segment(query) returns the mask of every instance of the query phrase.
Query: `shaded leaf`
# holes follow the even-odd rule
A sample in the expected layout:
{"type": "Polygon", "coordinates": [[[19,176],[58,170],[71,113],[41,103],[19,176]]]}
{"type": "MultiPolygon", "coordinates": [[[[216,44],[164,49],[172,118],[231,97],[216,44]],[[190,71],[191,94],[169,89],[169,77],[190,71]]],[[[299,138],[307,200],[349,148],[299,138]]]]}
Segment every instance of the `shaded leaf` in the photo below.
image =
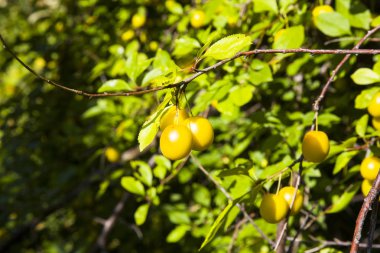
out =
{"type": "Polygon", "coordinates": [[[336,213],[341,211],[345,209],[348,205],[359,189],[361,184],[361,182],[355,182],[357,183],[351,185],[341,194],[334,200],[333,199],[333,203],[326,212],[327,213],[336,213]]]}
{"type": "Polygon", "coordinates": [[[333,170],[333,174],[336,174],[342,170],[348,163],[352,158],[353,157],[359,152],[355,151],[352,151],[350,152],[343,152],[337,157],[335,165],[333,170]]]}
{"type": "Polygon", "coordinates": [[[188,225],[179,225],[170,232],[166,238],[166,242],[171,243],[175,243],[182,239],[186,232],[190,230],[190,226],[188,225]]]}
{"type": "Polygon", "coordinates": [[[214,222],[204,240],[199,250],[200,250],[205,247],[208,243],[210,243],[213,238],[214,238],[216,234],[219,230],[225,219],[230,210],[234,207],[237,202],[236,201],[229,201],[229,203],[228,204],[218,216],[216,220],[214,222]]]}

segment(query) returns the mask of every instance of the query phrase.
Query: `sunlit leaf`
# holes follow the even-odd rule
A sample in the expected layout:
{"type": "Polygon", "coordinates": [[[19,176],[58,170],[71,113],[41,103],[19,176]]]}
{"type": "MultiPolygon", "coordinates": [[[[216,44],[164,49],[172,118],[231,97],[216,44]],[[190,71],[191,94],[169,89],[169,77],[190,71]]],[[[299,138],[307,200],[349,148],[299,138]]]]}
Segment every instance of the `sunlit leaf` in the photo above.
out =
{"type": "Polygon", "coordinates": [[[358,68],[351,76],[352,79],[356,84],[361,85],[366,85],[375,83],[380,82],[380,75],[372,70],[373,69],[365,68],[358,68]]]}
{"type": "Polygon", "coordinates": [[[235,34],[223,38],[214,43],[206,52],[203,57],[211,57],[217,60],[220,60],[230,58],[243,49],[248,47],[251,43],[251,39],[250,37],[243,34],[235,34]]]}
{"type": "Polygon", "coordinates": [[[139,195],[145,195],[145,190],[143,184],[139,181],[134,178],[135,177],[126,176],[122,178],[121,179],[121,184],[124,189],[132,193],[139,195]]]}

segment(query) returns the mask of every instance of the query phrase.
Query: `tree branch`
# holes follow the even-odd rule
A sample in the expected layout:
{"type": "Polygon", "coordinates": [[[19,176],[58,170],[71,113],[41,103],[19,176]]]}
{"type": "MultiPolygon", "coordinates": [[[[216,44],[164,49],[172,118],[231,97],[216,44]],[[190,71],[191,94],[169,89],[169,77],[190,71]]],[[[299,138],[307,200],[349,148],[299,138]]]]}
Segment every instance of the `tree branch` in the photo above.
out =
{"type": "MultiPolygon", "coordinates": [[[[348,52],[335,68],[332,72],[332,73],[326,84],[324,86],[319,96],[315,101],[313,105],[313,109],[316,113],[317,114],[320,108],[320,104],[324,98],[327,91],[331,83],[333,82],[336,75],[344,64],[349,58],[352,54],[349,53],[348,52]]],[[[380,25],[367,32],[367,34],[362,38],[359,41],[353,48],[352,50],[347,50],[350,51],[357,51],[357,50],[361,51],[359,48],[365,41],[377,31],[380,29],[380,25]]]]}
{"type": "Polygon", "coordinates": [[[380,191],[380,174],[379,172],[368,194],[365,198],[362,206],[357,218],[351,246],[350,253],[354,253],[358,252],[359,245],[361,237],[362,230],[366,216],[367,216],[368,212],[375,201],[376,201],[380,191]]]}
{"type": "Polygon", "coordinates": [[[181,87],[188,84],[201,75],[211,71],[229,62],[241,57],[259,54],[275,54],[279,53],[283,54],[296,53],[325,54],[345,54],[346,56],[334,71],[332,76],[314,105],[317,106],[323,98],[329,85],[334,78],[336,73],[348,58],[352,54],[360,54],[373,55],[380,54],[380,50],[376,49],[358,49],[359,46],[370,36],[380,28],[380,25],[366,34],[353,49],[349,50],[337,49],[307,49],[303,48],[293,49],[257,49],[238,53],[232,57],[218,62],[206,68],[199,70],[191,76],[179,82],[164,86],[154,87],[149,87],[132,91],[120,92],[111,92],[95,93],[74,89],[47,78],[39,74],[19,58],[16,53],[12,51],[0,33],[0,40],[2,43],[4,49],[8,52],[26,69],[35,76],[41,80],[56,87],[75,94],[93,98],[120,96],[135,96],[150,93],[161,90],[181,87]]]}
{"type": "Polygon", "coordinates": [[[105,250],[106,248],[108,235],[114,226],[123,209],[124,209],[125,203],[130,195],[126,192],[124,192],[122,196],[118,202],[115,206],[112,213],[107,219],[102,222],[103,226],[102,230],[100,234],[97,239],[95,249],[94,247],[93,252],[98,252],[98,250],[105,250]]]}

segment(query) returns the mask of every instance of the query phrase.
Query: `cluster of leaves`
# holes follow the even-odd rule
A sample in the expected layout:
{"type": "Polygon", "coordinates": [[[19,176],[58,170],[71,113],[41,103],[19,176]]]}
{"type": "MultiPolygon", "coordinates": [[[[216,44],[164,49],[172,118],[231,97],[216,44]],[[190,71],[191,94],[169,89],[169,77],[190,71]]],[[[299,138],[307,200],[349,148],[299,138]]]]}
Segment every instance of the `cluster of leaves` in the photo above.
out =
{"type": "MultiPolygon", "coordinates": [[[[276,237],[276,225],[266,223],[259,217],[258,206],[264,191],[275,192],[276,184],[289,185],[295,168],[287,168],[301,153],[301,137],[309,129],[313,119],[312,104],[335,66],[342,59],[341,55],[279,54],[258,55],[236,59],[198,77],[187,85],[183,101],[195,116],[206,112],[215,130],[215,144],[205,152],[193,153],[196,159],[172,162],[160,155],[156,139],[160,118],[166,106],[176,101],[175,90],[167,89],[141,96],[113,97],[89,100],[54,88],[35,79],[3,50],[0,54],[0,154],[0,239],[0,247],[7,245],[7,252],[69,251],[86,252],[95,246],[102,227],[97,221],[108,218],[124,192],[130,194],[125,207],[108,237],[107,250],[115,252],[193,252],[202,246],[202,252],[226,252],[229,247],[239,252],[256,252],[268,250],[270,246],[251,223],[238,223],[245,218],[235,204],[240,203],[254,218],[255,224],[274,241],[276,237]],[[232,202],[201,172],[197,160],[231,196],[232,202]],[[105,156],[105,148],[111,146],[120,152],[120,160],[109,162],[105,156]],[[10,240],[26,225],[30,226],[14,245],[10,240]]],[[[0,0],[0,30],[15,52],[39,73],[76,89],[101,92],[131,91],[178,83],[194,75],[193,66],[201,70],[233,55],[239,51],[261,48],[283,49],[298,48],[351,48],[370,28],[379,24],[379,3],[375,1],[336,0],[333,12],[323,13],[314,20],[311,11],[323,1],[265,0],[226,0],[192,1],[125,0],[117,1],[46,1],[16,3],[0,0]],[[191,28],[190,19],[192,10],[202,10],[206,15],[205,25],[197,29],[191,28]],[[135,13],[146,14],[146,24],[135,29],[130,20],[135,13]]],[[[289,220],[289,232],[292,237],[299,229],[305,242],[299,245],[300,252],[331,239],[351,240],[356,214],[361,202],[359,165],[365,154],[359,147],[372,142],[371,152],[378,153],[377,140],[379,132],[372,128],[365,110],[371,98],[380,88],[373,86],[363,89],[362,85],[380,83],[379,56],[352,56],[338,74],[324,101],[318,120],[319,128],[328,133],[332,141],[329,158],[321,164],[304,163],[302,188],[306,195],[303,212],[289,220]],[[306,213],[315,219],[305,231],[300,228],[306,213]]],[[[375,48],[377,42],[369,42],[364,47],[375,48]]]]}

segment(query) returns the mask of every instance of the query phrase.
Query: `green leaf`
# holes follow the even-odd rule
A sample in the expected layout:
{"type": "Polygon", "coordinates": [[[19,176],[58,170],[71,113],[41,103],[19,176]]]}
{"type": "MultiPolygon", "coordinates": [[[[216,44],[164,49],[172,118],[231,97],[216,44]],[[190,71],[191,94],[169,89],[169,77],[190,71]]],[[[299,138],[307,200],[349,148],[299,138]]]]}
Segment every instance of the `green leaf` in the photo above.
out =
{"type": "Polygon", "coordinates": [[[355,128],[356,132],[360,137],[364,137],[365,135],[368,124],[368,120],[369,118],[368,114],[364,114],[357,122],[355,128]]]}
{"type": "Polygon", "coordinates": [[[366,85],[374,83],[380,82],[380,75],[371,69],[367,68],[358,68],[351,76],[352,79],[356,84],[361,85],[366,85]]]}
{"type": "Polygon", "coordinates": [[[353,27],[362,28],[366,30],[370,28],[371,17],[371,13],[370,12],[366,7],[366,6],[361,3],[357,1],[347,0],[337,0],[336,3],[336,10],[344,16],[349,19],[350,25],[353,27]]]}
{"type": "Polygon", "coordinates": [[[134,214],[135,223],[139,226],[145,223],[149,209],[149,204],[147,203],[139,206],[136,210],[134,214]]]}
{"type": "Polygon", "coordinates": [[[193,197],[194,201],[204,206],[209,207],[211,202],[211,198],[210,191],[204,186],[200,184],[193,184],[193,197]]]}
{"type": "Polygon", "coordinates": [[[217,60],[227,59],[228,58],[232,57],[240,51],[245,48],[251,45],[251,41],[250,37],[243,34],[235,34],[223,38],[214,43],[206,52],[203,57],[211,57],[217,60]]]}
{"type": "Polygon", "coordinates": [[[165,98],[162,103],[158,106],[156,110],[144,123],[140,131],[138,136],[139,146],[140,151],[144,150],[147,146],[151,144],[155,137],[159,129],[160,121],[160,120],[162,116],[166,105],[167,105],[171,98],[171,94],[169,93],[168,92],[165,98]]]}
{"type": "Polygon", "coordinates": [[[326,212],[327,213],[336,213],[341,211],[345,209],[348,205],[359,189],[361,184],[361,182],[355,182],[357,183],[351,185],[341,194],[333,200],[333,203],[326,212]]]}
{"type": "Polygon", "coordinates": [[[180,210],[172,210],[168,212],[168,214],[170,222],[174,223],[175,224],[190,224],[191,222],[188,213],[184,211],[180,210]]]}
{"type": "Polygon", "coordinates": [[[132,161],[131,163],[131,167],[139,172],[140,173],[135,173],[136,178],[137,178],[146,185],[148,186],[152,186],[153,177],[151,167],[146,163],[142,161],[132,161]]]}
{"type": "Polygon", "coordinates": [[[333,37],[337,37],[348,34],[351,34],[350,25],[349,20],[341,14],[337,12],[324,12],[326,13],[322,13],[315,18],[315,24],[318,29],[323,33],[326,35],[333,37]]]}
{"type": "Polygon", "coordinates": [[[261,61],[257,59],[253,59],[251,65],[251,71],[249,71],[249,76],[250,76],[249,80],[252,84],[257,85],[264,83],[273,81],[273,77],[272,74],[271,69],[268,63],[261,61]]]}
{"type": "Polygon", "coordinates": [[[254,12],[258,13],[266,11],[268,11],[272,12],[276,14],[278,13],[278,8],[276,0],[253,0],[254,6],[254,12]]]}
{"type": "Polygon", "coordinates": [[[334,175],[341,171],[346,165],[347,167],[348,162],[359,152],[355,151],[352,151],[350,152],[343,152],[337,157],[336,162],[334,167],[333,172],[334,175]]]}
{"type": "Polygon", "coordinates": [[[355,108],[358,109],[366,109],[368,106],[371,100],[376,93],[380,91],[380,87],[374,87],[364,90],[356,97],[355,102],[355,108]]]}
{"type": "Polygon", "coordinates": [[[374,27],[379,26],[380,24],[380,15],[378,16],[371,21],[371,26],[374,27]]]}
{"type": "Polygon", "coordinates": [[[146,55],[137,53],[137,51],[133,51],[133,52],[129,54],[125,65],[126,70],[126,73],[130,79],[134,82],[136,82],[137,78],[149,67],[152,61],[152,59],[147,59],[146,55]]]}
{"type": "Polygon", "coordinates": [[[145,190],[143,184],[139,181],[134,178],[135,177],[127,176],[126,176],[121,179],[121,184],[124,189],[130,192],[135,194],[144,196],[145,194],[145,190]]]}
{"type": "Polygon", "coordinates": [[[195,39],[188,36],[184,36],[180,38],[175,40],[175,45],[173,53],[173,55],[178,56],[183,56],[188,54],[192,52],[194,49],[199,48],[201,47],[200,43],[195,39]]]}
{"type": "Polygon", "coordinates": [[[178,15],[182,15],[183,13],[183,9],[181,5],[182,4],[180,4],[173,0],[167,0],[169,1],[165,1],[165,7],[172,13],[178,15]]]}
{"type": "Polygon", "coordinates": [[[253,92],[255,89],[256,88],[250,85],[238,85],[240,86],[235,86],[231,88],[230,93],[230,98],[234,104],[240,107],[246,104],[247,103],[251,100],[253,96],[253,92]]]}
{"type": "Polygon", "coordinates": [[[186,232],[190,230],[190,226],[188,225],[179,225],[170,232],[166,238],[166,242],[171,243],[175,243],[182,239],[186,233],[186,232]]]}
{"type": "Polygon", "coordinates": [[[288,27],[290,28],[280,30],[276,35],[275,38],[273,45],[273,49],[290,49],[297,48],[301,47],[304,41],[304,27],[302,26],[295,26],[291,27],[288,27]]]}
{"type": "Polygon", "coordinates": [[[128,84],[128,83],[123,80],[119,79],[111,79],[113,80],[109,80],[102,84],[100,88],[99,87],[98,92],[113,92],[122,91],[131,90],[131,88],[128,84]]]}
{"type": "Polygon", "coordinates": [[[237,202],[236,201],[229,201],[228,205],[224,208],[224,210],[220,213],[215,221],[211,227],[202,244],[199,250],[199,251],[203,248],[209,243],[211,242],[211,241],[215,236],[218,231],[222,225],[224,220],[225,220],[226,216],[232,208],[233,207],[234,207],[237,202]]]}
{"type": "Polygon", "coordinates": [[[374,64],[373,69],[373,71],[380,75],[380,61],[378,61],[374,64]]]}

